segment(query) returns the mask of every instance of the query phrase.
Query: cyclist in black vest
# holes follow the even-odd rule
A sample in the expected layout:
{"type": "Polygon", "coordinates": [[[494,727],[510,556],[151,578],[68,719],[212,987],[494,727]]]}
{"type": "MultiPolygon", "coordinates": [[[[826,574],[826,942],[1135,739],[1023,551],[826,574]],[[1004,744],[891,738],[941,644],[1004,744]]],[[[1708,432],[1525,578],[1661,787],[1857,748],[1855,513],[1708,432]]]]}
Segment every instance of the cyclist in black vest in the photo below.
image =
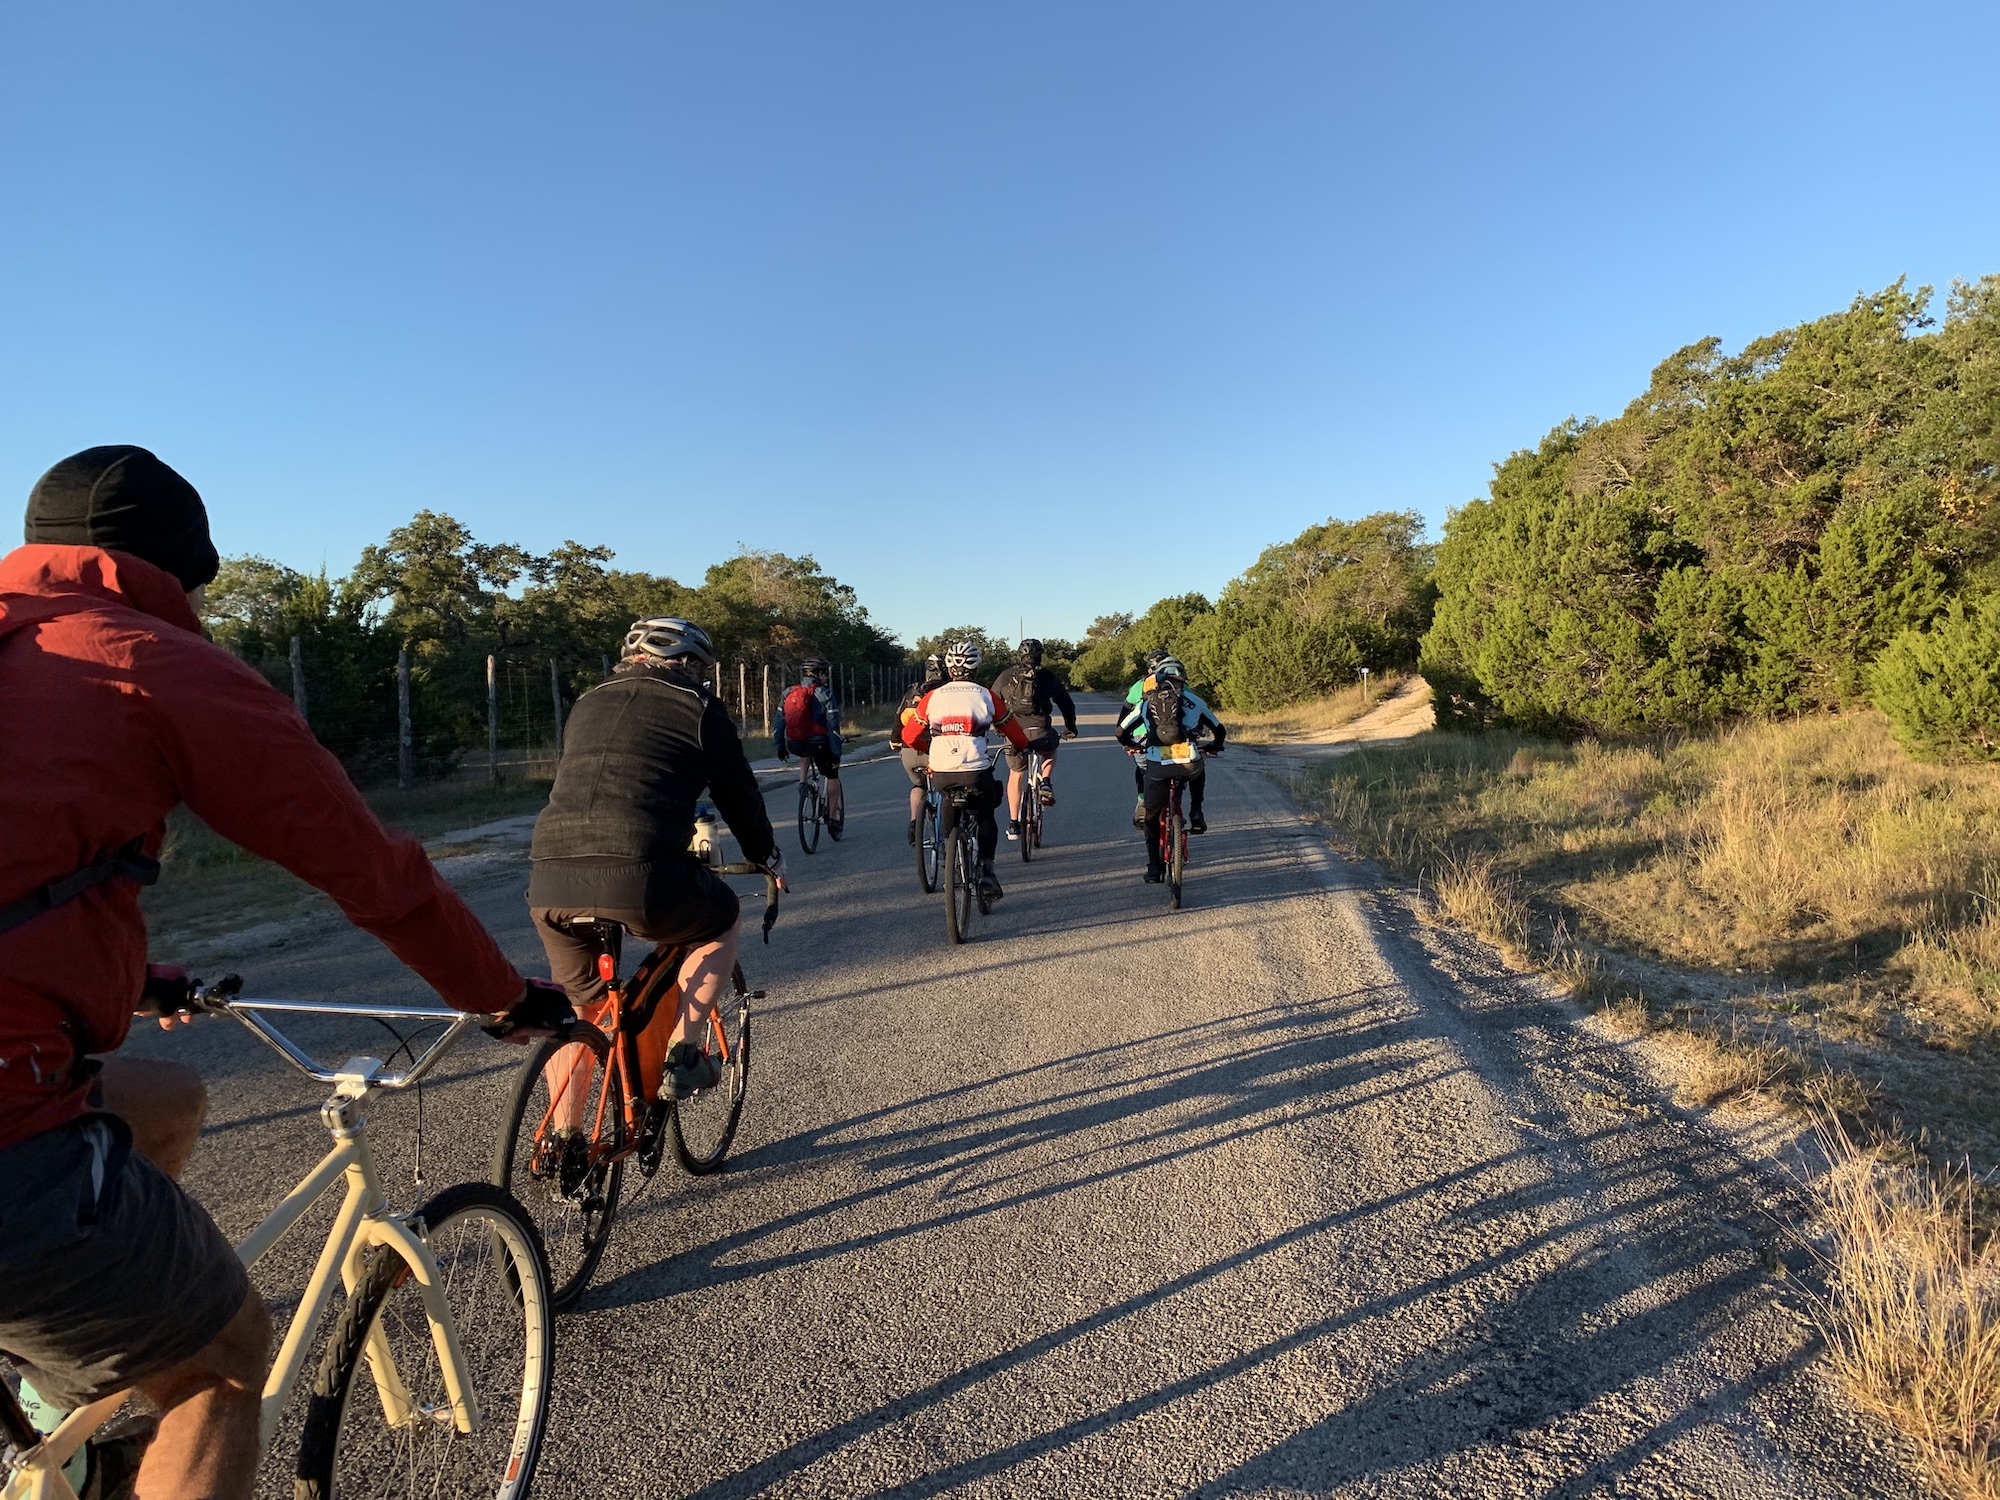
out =
{"type": "Polygon", "coordinates": [[[1052,726],[1053,710],[1059,710],[1064,721],[1063,738],[1076,737],[1076,710],[1069,690],[1054,673],[1041,665],[1045,648],[1039,639],[1025,638],[1017,648],[1017,663],[1001,671],[994,684],[993,694],[1007,705],[1029,738],[1028,750],[1018,750],[1010,744],[1006,751],[1009,771],[1007,793],[1010,820],[1006,837],[1017,841],[1022,833],[1021,807],[1030,753],[1040,753],[1046,761],[1040,801],[1047,807],[1055,804],[1052,780],[1056,756],[1057,737],[1052,726]]]}
{"type": "Polygon", "coordinates": [[[597,946],[575,926],[598,916],[617,922],[639,940],[690,945],[680,972],[681,1009],[669,1041],[666,1078],[678,1098],[719,1081],[719,1063],[689,1038],[700,1035],[736,964],[740,924],[737,894],[689,850],[698,800],[706,789],[750,862],[764,865],[784,883],[782,862],[762,795],[732,719],[706,682],[716,663],[713,643],[701,628],[679,618],[649,618],[633,624],[612,677],[582,695],[570,711],[552,793],[533,831],[528,902],[552,970],[579,1011],[602,1003],[607,985],[596,969],[597,946]]]}

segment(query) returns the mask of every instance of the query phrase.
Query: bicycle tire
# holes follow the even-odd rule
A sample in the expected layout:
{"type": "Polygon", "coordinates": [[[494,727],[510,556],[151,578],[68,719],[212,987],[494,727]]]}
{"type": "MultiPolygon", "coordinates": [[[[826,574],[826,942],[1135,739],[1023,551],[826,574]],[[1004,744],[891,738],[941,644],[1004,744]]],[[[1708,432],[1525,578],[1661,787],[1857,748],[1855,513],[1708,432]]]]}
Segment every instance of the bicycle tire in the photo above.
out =
{"type": "Polygon", "coordinates": [[[1185,824],[1179,810],[1172,810],[1167,814],[1165,851],[1167,862],[1167,880],[1170,909],[1177,910],[1181,908],[1186,844],[1185,824]]]}
{"type": "Polygon", "coordinates": [[[804,852],[809,855],[816,851],[819,832],[818,794],[811,781],[801,781],[799,795],[798,825],[800,842],[804,852]]]}
{"type": "Polygon", "coordinates": [[[939,889],[944,858],[940,818],[935,803],[927,795],[920,809],[916,858],[921,887],[925,894],[935,894],[939,889]]]}
{"type": "Polygon", "coordinates": [[[946,873],[946,910],[949,936],[955,945],[968,941],[977,883],[976,862],[971,853],[972,843],[964,828],[964,819],[962,815],[952,835],[946,873]]]}
{"type": "Polygon", "coordinates": [[[438,1413],[449,1408],[431,1330],[409,1263],[390,1245],[373,1249],[325,1347],[308,1402],[295,1475],[295,1500],[363,1500],[419,1492],[520,1500],[529,1493],[537,1464],[552,1385],[552,1309],[538,1231],[524,1209],[506,1192],[488,1183],[468,1182],[446,1188],[412,1216],[436,1262],[482,1419],[481,1430],[464,1435],[438,1413]],[[375,1335],[386,1345],[393,1370],[414,1410],[401,1429],[387,1425],[376,1382],[355,1380],[375,1335]],[[509,1391],[518,1384],[519,1397],[508,1423],[509,1391]]]}
{"type": "Polygon", "coordinates": [[[622,1155],[625,1102],[622,1082],[608,1065],[610,1042],[596,1027],[580,1021],[568,1043],[547,1039],[533,1045],[520,1068],[496,1146],[489,1181],[513,1194],[538,1228],[549,1269],[550,1303],[558,1312],[570,1308],[580,1298],[603,1255],[619,1207],[625,1163],[622,1155]],[[591,1053],[592,1071],[581,1113],[588,1129],[601,1124],[608,1138],[595,1143],[594,1158],[586,1176],[565,1184],[560,1162],[534,1150],[553,1107],[547,1067],[560,1049],[581,1046],[591,1053]],[[520,1150],[525,1137],[529,1147],[525,1163],[520,1150]]]}
{"type": "Polygon", "coordinates": [[[1021,803],[1021,831],[1018,843],[1021,857],[1024,863],[1032,861],[1039,824],[1038,787],[1031,777],[1024,785],[1021,803]]]}
{"type": "Polygon", "coordinates": [[[727,1051],[722,1076],[716,1086],[671,1104],[669,1114],[675,1158],[690,1175],[703,1176],[720,1171],[737,1130],[747,1090],[750,1036],[750,995],[739,963],[732,974],[734,994],[720,1002],[710,1022],[711,1034],[703,1039],[706,1051],[727,1051]],[[734,1027],[729,1024],[729,999],[735,1000],[734,1027]],[[719,1029],[724,1047],[713,1046],[719,1029]]]}

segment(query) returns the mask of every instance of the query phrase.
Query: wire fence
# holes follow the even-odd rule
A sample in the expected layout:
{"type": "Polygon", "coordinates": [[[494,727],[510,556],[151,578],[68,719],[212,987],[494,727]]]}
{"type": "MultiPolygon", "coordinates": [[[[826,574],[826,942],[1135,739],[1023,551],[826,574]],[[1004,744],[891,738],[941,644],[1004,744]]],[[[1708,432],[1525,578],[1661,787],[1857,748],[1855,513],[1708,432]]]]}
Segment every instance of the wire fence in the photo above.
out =
{"type": "MultiPolygon", "coordinates": [[[[414,781],[484,771],[493,781],[550,777],[561,751],[563,726],[577,697],[609,676],[614,662],[605,654],[593,661],[532,649],[487,654],[398,652],[394,660],[372,662],[312,649],[312,644],[293,636],[288,658],[254,663],[280,688],[287,690],[323,745],[341,759],[358,781],[414,781]]],[[[799,680],[799,662],[738,658],[719,661],[709,685],[729,710],[754,757],[760,741],[768,743],[772,719],[786,690],[799,680]]],[[[832,687],[838,702],[851,711],[894,705],[922,673],[911,663],[834,662],[832,687]]]]}

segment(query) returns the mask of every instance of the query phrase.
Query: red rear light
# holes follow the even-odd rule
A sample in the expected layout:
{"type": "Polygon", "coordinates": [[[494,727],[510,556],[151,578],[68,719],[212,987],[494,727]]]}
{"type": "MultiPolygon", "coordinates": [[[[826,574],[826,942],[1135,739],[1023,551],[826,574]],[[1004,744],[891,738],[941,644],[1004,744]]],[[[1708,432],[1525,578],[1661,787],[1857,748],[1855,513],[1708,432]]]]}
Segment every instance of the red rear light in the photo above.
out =
{"type": "Polygon", "coordinates": [[[616,982],[616,970],[613,958],[608,954],[599,954],[597,962],[597,967],[600,978],[608,984],[616,982]]]}

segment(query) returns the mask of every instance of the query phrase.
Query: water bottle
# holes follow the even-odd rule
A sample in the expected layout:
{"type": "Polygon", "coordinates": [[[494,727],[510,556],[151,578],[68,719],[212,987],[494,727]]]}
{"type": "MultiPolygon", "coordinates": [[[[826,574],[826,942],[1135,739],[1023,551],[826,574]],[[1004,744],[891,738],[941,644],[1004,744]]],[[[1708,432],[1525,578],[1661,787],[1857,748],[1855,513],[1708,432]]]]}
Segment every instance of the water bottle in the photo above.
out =
{"type": "Polygon", "coordinates": [[[726,862],[723,840],[723,825],[714,807],[705,801],[697,806],[689,852],[694,854],[712,869],[719,870],[726,862]]]}

